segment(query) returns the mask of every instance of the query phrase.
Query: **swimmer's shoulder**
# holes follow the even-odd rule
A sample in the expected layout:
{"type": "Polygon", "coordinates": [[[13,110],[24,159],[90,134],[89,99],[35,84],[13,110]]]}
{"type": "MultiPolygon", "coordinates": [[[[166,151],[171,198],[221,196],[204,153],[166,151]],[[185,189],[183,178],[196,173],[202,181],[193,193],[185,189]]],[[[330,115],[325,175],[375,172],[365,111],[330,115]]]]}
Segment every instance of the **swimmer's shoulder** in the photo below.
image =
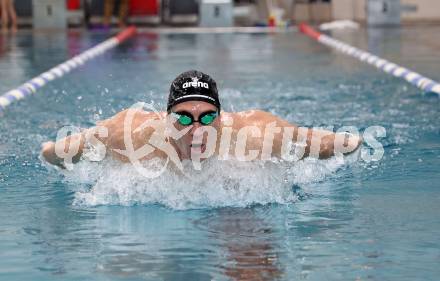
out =
{"type": "Polygon", "coordinates": [[[234,113],[228,113],[228,117],[233,119],[235,123],[236,122],[241,123],[244,125],[264,125],[271,122],[283,123],[287,122],[286,121],[275,115],[269,112],[258,109],[250,109],[252,110],[248,110],[234,113]]]}
{"type": "MultiPolygon", "coordinates": [[[[97,122],[97,126],[102,126],[107,128],[108,134],[109,139],[119,139],[123,138],[125,130],[127,129],[126,126],[131,129],[135,136],[136,134],[136,128],[140,127],[144,123],[149,120],[159,120],[166,117],[166,112],[148,112],[141,109],[126,109],[103,121],[97,122]]],[[[142,134],[149,134],[155,130],[150,130],[147,128],[142,130],[142,134]]]]}
{"type": "Polygon", "coordinates": [[[154,119],[159,120],[166,117],[166,112],[157,112],[145,111],[141,109],[126,109],[119,112],[113,116],[105,120],[97,122],[97,126],[102,126],[111,127],[115,126],[119,127],[124,125],[124,123],[128,122],[133,124],[136,123],[140,123],[150,119],[154,119]]]}
{"type": "Polygon", "coordinates": [[[150,112],[134,109],[127,109],[116,114],[110,118],[97,123],[97,125],[106,127],[108,131],[108,136],[105,143],[109,149],[113,150],[117,149],[122,150],[126,149],[126,138],[125,134],[129,130],[131,130],[131,137],[130,139],[134,147],[139,147],[145,144],[145,142],[155,130],[155,129],[150,126],[142,128],[145,122],[149,120],[160,120],[166,117],[166,112],[150,112]]]}
{"type": "Polygon", "coordinates": [[[249,109],[251,110],[247,110],[238,112],[226,112],[222,111],[222,116],[226,118],[232,118],[235,120],[241,120],[245,119],[249,120],[253,119],[257,119],[266,114],[265,113],[265,112],[261,110],[255,109],[249,109]]]}

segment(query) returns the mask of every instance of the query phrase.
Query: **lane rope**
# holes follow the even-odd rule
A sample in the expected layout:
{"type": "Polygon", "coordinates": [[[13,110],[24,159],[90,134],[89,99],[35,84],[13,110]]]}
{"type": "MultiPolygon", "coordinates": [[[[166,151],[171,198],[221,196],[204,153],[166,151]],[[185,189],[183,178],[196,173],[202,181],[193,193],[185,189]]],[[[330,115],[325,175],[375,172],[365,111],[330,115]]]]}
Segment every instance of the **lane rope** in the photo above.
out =
{"type": "Polygon", "coordinates": [[[226,33],[241,34],[254,34],[277,33],[296,32],[298,27],[292,26],[287,26],[285,27],[179,27],[175,28],[165,27],[150,27],[138,28],[138,33],[146,33],[169,34],[222,34],[226,33]]]}
{"type": "Polygon", "coordinates": [[[120,44],[131,37],[136,33],[136,28],[132,26],[125,29],[116,35],[93,47],[56,66],[45,72],[35,77],[16,88],[7,92],[0,96],[0,113],[6,109],[6,107],[14,102],[25,98],[37,92],[37,90],[41,88],[48,83],[63,76],[73,70],[83,65],[88,61],[102,54],[120,44]]]}
{"type": "Polygon", "coordinates": [[[343,53],[364,62],[374,66],[383,71],[396,77],[402,78],[410,83],[426,92],[430,92],[438,94],[440,97],[440,83],[437,82],[418,73],[384,59],[335,39],[319,32],[303,22],[299,27],[299,30],[306,35],[329,47],[334,48],[343,53]]]}

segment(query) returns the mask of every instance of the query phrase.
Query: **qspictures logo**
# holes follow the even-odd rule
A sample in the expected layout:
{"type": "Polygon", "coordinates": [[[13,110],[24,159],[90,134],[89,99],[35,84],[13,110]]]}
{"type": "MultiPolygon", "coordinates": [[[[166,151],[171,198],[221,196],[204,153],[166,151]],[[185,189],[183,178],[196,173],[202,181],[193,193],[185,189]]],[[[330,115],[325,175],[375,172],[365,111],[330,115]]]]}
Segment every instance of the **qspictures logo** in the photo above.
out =
{"type": "Polygon", "coordinates": [[[306,157],[313,157],[318,158],[322,152],[329,144],[329,136],[333,142],[331,148],[335,157],[341,157],[355,148],[360,135],[364,144],[361,148],[360,157],[365,162],[378,161],[384,156],[384,149],[378,139],[386,136],[386,128],[379,126],[370,126],[361,133],[357,128],[352,126],[339,128],[335,133],[331,127],[321,128],[312,128],[288,126],[284,127],[277,126],[276,122],[268,122],[264,127],[251,125],[241,127],[237,130],[233,128],[234,118],[222,118],[220,128],[208,125],[198,127],[191,132],[192,139],[187,139],[189,133],[193,129],[193,125],[185,126],[176,126],[177,119],[157,110],[153,104],[138,102],[125,111],[123,117],[116,126],[117,130],[112,132],[105,126],[98,126],[82,131],[78,127],[69,126],[63,127],[58,133],[55,148],[56,155],[64,161],[64,166],[69,169],[73,168],[73,160],[80,153],[84,159],[91,161],[102,161],[109,152],[123,157],[142,175],[148,178],[158,177],[166,170],[171,163],[185,175],[182,154],[176,143],[180,142],[191,146],[195,144],[198,149],[192,149],[188,159],[196,170],[201,170],[203,160],[216,156],[220,160],[253,161],[270,161],[275,157],[282,161],[293,162],[300,161],[306,157]],[[110,137],[122,141],[123,147],[114,147],[104,140],[110,137]],[[155,161],[161,165],[153,169],[145,167],[145,161],[155,161]],[[252,143],[256,140],[261,144],[257,149],[252,143]],[[77,141],[69,141],[67,146],[66,137],[77,141]],[[81,154],[81,142],[83,150],[81,154]]]}

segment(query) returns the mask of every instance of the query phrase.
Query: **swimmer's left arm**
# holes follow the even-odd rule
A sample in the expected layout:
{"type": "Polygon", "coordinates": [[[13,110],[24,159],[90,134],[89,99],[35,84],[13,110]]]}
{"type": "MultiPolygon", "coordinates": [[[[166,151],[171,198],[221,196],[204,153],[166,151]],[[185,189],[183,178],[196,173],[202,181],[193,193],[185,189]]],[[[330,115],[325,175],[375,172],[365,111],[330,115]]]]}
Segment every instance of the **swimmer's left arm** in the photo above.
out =
{"type": "Polygon", "coordinates": [[[272,127],[274,134],[274,142],[275,154],[279,157],[283,158],[283,153],[291,153],[286,150],[285,142],[291,140],[296,146],[304,148],[299,150],[297,156],[301,159],[307,157],[312,157],[322,159],[326,159],[338,154],[348,154],[354,152],[359,147],[362,142],[362,137],[347,133],[335,133],[328,130],[318,129],[314,129],[303,127],[299,127],[284,120],[270,113],[262,111],[253,111],[253,118],[259,121],[266,134],[270,124],[274,124],[276,127],[272,127]]]}
{"type": "MultiPolygon", "coordinates": [[[[284,129],[289,128],[293,132],[292,141],[298,145],[304,147],[302,155],[298,155],[301,159],[307,157],[312,157],[322,159],[326,159],[338,154],[349,154],[357,150],[362,142],[362,138],[359,136],[347,133],[335,133],[331,131],[319,129],[314,129],[303,127],[298,127],[283,120],[277,120],[277,125],[283,127],[284,129]]],[[[275,145],[278,147],[278,151],[281,155],[281,150],[283,139],[282,134],[277,134],[281,137],[275,140],[275,145]]]]}

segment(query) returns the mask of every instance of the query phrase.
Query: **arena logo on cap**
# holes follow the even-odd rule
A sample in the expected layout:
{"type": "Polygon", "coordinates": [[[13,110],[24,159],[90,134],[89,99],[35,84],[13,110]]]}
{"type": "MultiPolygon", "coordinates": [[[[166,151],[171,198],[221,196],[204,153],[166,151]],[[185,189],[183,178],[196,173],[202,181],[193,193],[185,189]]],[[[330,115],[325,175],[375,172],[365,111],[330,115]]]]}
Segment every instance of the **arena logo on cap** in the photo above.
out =
{"type": "Polygon", "coordinates": [[[198,81],[198,78],[191,78],[194,80],[190,82],[185,82],[182,87],[185,89],[191,87],[195,87],[195,88],[199,87],[203,87],[204,88],[209,89],[208,83],[204,82],[202,82],[198,81]]]}

